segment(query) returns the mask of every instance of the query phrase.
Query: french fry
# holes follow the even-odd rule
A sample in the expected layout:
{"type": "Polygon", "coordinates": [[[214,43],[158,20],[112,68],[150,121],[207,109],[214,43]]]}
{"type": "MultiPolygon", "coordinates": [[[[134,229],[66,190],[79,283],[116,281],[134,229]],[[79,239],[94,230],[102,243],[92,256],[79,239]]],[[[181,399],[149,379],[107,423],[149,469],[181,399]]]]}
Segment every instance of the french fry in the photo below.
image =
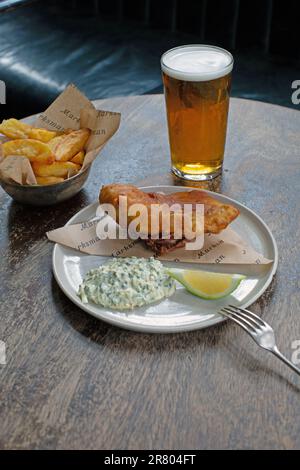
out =
{"type": "Polygon", "coordinates": [[[90,135],[90,129],[83,128],[55,138],[51,140],[48,144],[55,156],[55,159],[62,162],[70,160],[79,152],[84,149],[84,147],[90,135]]]}
{"type": "Polygon", "coordinates": [[[56,162],[56,161],[48,165],[43,163],[35,162],[32,163],[32,167],[34,172],[36,176],[43,177],[55,176],[58,177],[66,177],[70,174],[76,174],[80,170],[81,166],[74,163],[68,161],[66,162],[56,162]]]}
{"type": "Polygon", "coordinates": [[[36,176],[37,184],[40,185],[49,185],[59,183],[64,181],[64,178],[62,177],[50,176],[46,177],[42,177],[36,176]]]}
{"type": "Polygon", "coordinates": [[[2,143],[2,155],[5,157],[9,155],[25,156],[32,162],[36,162],[51,163],[54,161],[54,157],[52,153],[50,148],[46,144],[36,140],[30,139],[17,139],[2,143]]]}
{"type": "Polygon", "coordinates": [[[49,141],[57,136],[57,132],[53,131],[50,131],[46,129],[36,128],[32,127],[29,131],[29,133],[28,137],[32,139],[38,140],[45,143],[49,142],[49,141]]]}
{"type": "Polygon", "coordinates": [[[0,133],[1,133],[7,137],[13,139],[23,139],[28,138],[28,133],[31,128],[31,126],[16,119],[12,118],[11,118],[7,120],[3,120],[1,124],[0,125],[0,133]]]}
{"type": "Polygon", "coordinates": [[[12,118],[7,120],[3,120],[0,126],[0,132],[9,138],[14,139],[24,139],[28,138],[36,140],[43,142],[47,142],[52,139],[57,135],[57,132],[39,128],[35,128],[14,118],[12,118]]]}
{"type": "Polygon", "coordinates": [[[84,160],[85,154],[85,153],[83,150],[79,152],[71,159],[71,162],[82,165],[84,160]]]}
{"type": "Polygon", "coordinates": [[[66,134],[62,134],[62,135],[57,136],[50,140],[47,144],[51,150],[54,156],[59,146],[62,143],[66,136],[66,134]]]}

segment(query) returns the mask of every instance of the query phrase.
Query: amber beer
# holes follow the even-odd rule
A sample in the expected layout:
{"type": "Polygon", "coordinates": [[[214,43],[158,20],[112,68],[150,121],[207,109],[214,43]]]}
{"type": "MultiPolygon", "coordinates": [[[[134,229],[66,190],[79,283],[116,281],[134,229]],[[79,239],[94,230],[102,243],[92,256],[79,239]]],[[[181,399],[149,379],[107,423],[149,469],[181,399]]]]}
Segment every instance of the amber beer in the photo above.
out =
{"type": "Polygon", "coordinates": [[[233,57],[228,51],[214,46],[193,45],[189,46],[181,46],[168,51],[161,57],[161,62],[166,104],[172,167],[173,173],[182,178],[192,180],[204,180],[211,179],[221,173],[224,153],[231,82],[231,73],[233,65],[233,57]]]}

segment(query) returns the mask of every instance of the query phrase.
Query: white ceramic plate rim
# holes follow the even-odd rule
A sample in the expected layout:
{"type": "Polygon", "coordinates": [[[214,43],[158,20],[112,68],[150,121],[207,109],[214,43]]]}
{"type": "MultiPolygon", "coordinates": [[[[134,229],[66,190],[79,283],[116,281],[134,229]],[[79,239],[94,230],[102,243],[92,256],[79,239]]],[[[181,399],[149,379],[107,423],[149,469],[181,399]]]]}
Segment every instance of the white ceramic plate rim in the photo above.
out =
{"type": "MultiPolygon", "coordinates": [[[[52,261],[53,273],[58,285],[67,297],[80,308],[91,315],[115,326],[139,332],[150,333],[171,333],[196,330],[206,328],[226,320],[225,318],[217,314],[214,317],[188,325],[179,325],[167,326],[157,325],[157,327],[152,325],[134,324],[127,322],[126,317],[119,317],[111,318],[106,316],[105,310],[99,307],[99,313],[95,313],[89,308],[89,304],[83,304],[79,298],[65,287],[63,282],[60,278],[59,271],[57,267],[56,258],[60,245],[56,243],[53,249],[52,261]]],[[[263,227],[267,233],[270,239],[274,253],[274,260],[267,279],[262,287],[246,302],[241,304],[241,307],[246,308],[253,304],[265,291],[272,281],[278,266],[278,248],[274,237],[271,231],[264,221],[253,211],[241,203],[225,195],[198,188],[182,186],[159,185],[157,186],[143,186],[139,189],[145,190],[149,189],[158,191],[162,191],[166,189],[176,191],[181,189],[185,191],[194,189],[203,191],[217,199],[225,201],[238,207],[251,214],[263,227]]],[[[98,206],[97,201],[85,207],[71,217],[65,225],[70,225],[81,214],[93,206],[98,206]]]]}

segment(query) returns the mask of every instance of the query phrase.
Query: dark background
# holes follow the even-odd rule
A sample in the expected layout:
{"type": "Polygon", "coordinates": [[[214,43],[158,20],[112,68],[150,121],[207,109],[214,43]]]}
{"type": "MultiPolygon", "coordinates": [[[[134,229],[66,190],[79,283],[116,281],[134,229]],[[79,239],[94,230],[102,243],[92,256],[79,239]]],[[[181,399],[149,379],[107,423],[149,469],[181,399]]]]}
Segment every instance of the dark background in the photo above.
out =
{"type": "Polygon", "coordinates": [[[177,45],[191,43],[209,43],[229,49],[235,57],[233,96],[260,100],[296,108],[291,101],[291,82],[300,78],[300,53],[299,40],[300,0],[118,0],[14,1],[0,0],[0,79],[6,82],[7,94],[6,105],[0,106],[2,117],[21,117],[42,111],[65,87],[69,82],[73,82],[92,99],[124,95],[162,92],[159,58],[162,52],[177,45]]]}

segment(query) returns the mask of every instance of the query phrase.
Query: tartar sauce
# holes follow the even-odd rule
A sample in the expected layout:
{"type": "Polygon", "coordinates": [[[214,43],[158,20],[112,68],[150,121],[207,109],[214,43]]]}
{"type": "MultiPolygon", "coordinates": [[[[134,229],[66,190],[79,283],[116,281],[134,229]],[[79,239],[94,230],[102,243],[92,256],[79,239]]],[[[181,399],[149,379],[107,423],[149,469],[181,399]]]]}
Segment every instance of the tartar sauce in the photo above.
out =
{"type": "Polygon", "coordinates": [[[174,280],[166,274],[165,269],[161,262],[153,258],[146,259],[144,258],[131,257],[129,258],[115,258],[95,269],[90,270],[86,275],[78,291],[78,295],[84,303],[93,302],[112,309],[130,309],[148,304],[170,296],[174,293],[176,288],[174,280]]]}

